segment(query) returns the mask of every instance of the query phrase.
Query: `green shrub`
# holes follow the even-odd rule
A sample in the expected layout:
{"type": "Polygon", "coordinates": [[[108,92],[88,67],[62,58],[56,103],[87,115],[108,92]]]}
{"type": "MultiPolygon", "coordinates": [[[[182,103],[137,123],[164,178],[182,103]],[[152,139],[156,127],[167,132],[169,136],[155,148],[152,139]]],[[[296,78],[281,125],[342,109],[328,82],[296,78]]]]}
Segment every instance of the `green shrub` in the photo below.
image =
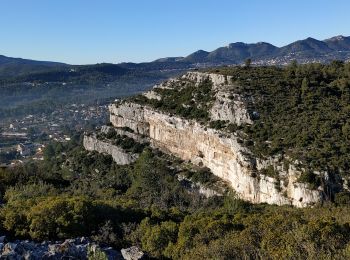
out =
{"type": "Polygon", "coordinates": [[[96,245],[89,245],[88,248],[87,252],[88,260],[108,260],[108,257],[106,253],[102,251],[100,247],[96,245]]]}
{"type": "Polygon", "coordinates": [[[277,172],[272,165],[269,165],[268,167],[261,170],[261,174],[271,177],[275,178],[279,176],[278,170],[277,172]]]}
{"type": "Polygon", "coordinates": [[[321,182],[320,177],[311,171],[309,170],[307,170],[303,172],[298,179],[298,182],[310,184],[310,188],[315,189],[321,185],[321,182]]]}
{"type": "Polygon", "coordinates": [[[217,129],[219,130],[225,128],[227,124],[227,122],[222,120],[218,120],[214,121],[210,121],[209,126],[211,128],[217,129]]]}
{"type": "Polygon", "coordinates": [[[27,214],[27,217],[29,225],[29,233],[32,238],[37,239],[51,239],[57,237],[61,238],[81,236],[90,233],[95,224],[93,212],[93,204],[87,199],[80,197],[67,198],[57,197],[52,197],[45,200],[32,207],[27,214]]]}
{"type": "Polygon", "coordinates": [[[139,227],[138,233],[143,235],[141,237],[141,242],[142,248],[148,252],[152,256],[158,258],[164,257],[164,253],[166,249],[171,243],[175,243],[177,238],[178,226],[174,221],[168,221],[157,224],[152,225],[150,219],[146,217],[141,223],[139,227]]]}
{"type": "Polygon", "coordinates": [[[338,205],[350,205],[350,192],[346,191],[341,191],[343,192],[336,193],[335,196],[334,202],[338,205]]]}

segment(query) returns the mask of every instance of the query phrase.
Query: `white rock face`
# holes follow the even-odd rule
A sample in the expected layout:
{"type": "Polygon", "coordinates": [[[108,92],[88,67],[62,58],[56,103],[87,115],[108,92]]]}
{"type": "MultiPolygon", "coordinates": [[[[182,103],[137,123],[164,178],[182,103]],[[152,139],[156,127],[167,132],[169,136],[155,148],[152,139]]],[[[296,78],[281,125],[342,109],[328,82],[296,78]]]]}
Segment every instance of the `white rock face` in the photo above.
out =
{"type": "MultiPolygon", "coordinates": [[[[262,161],[254,157],[250,151],[239,143],[237,137],[204,126],[194,121],[188,120],[161,112],[146,106],[130,102],[121,102],[109,105],[110,121],[117,131],[123,132],[122,127],[128,127],[134,132],[125,134],[137,141],[148,140],[152,146],[160,149],[164,152],[173,154],[196,165],[207,167],[217,176],[228,182],[240,197],[253,203],[288,204],[300,207],[308,206],[322,201],[323,190],[310,190],[306,184],[296,182],[301,173],[293,165],[287,169],[283,169],[278,160],[272,159],[262,161]],[[258,172],[271,165],[279,172],[278,178],[268,177],[258,172]]],[[[213,84],[212,88],[216,98],[210,112],[210,120],[224,120],[238,125],[243,124],[252,124],[253,122],[246,107],[246,98],[234,93],[234,87],[232,77],[222,75],[197,72],[189,72],[177,79],[171,79],[155,86],[157,88],[170,89],[176,87],[183,87],[193,83],[200,88],[200,83],[210,80],[213,84]]],[[[102,142],[90,137],[84,137],[84,145],[87,150],[94,150],[110,154],[119,164],[127,164],[132,162],[136,159],[136,155],[127,154],[119,148],[108,143],[102,142]]],[[[143,95],[150,99],[161,99],[160,95],[153,90],[143,95]]]]}
{"type": "Polygon", "coordinates": [[[152,99],[161,100],[161,96],[154,91],[153,90],[149,90],[151,91],[148,91],[142,94],[149,99],[152,99]]]}
{"type": "Polygon", "coordinates": [[[245,124],[252,124],[253,122],[247,110],[243,99],[239,95],[235,94],[230,94],[229,91],[223,91],[219,90],[216,95],[216,100],[213,105],[210,111],[210,116],[211,120],[223,120],[231,122],[229,123],[234,123],[238,125],[245,124]]]}
{"type": "Polygon", "coordinates": [[[305,184],[300,184],[296,182],[298,176],[298,172],[288,171],[288,184],[285,188],[282,182],[273,178],[262,175],[255,177],[254,173],[256,170],[256,160],[247,149],[239,144],[235,136],[224,136],[224,134],[212,129],[208,129],[196,122],[187,120],[155,111],[147,106],[143,107],[137,104],[123,103],[121,104],[114,104],[110,106],[112,124],[117,127],[128,126],[134,130],[150,137],[151,145],[160,149],[167,153],[171,153],[185,160],[188,160],[195,164],[208,167],[214,174],[230,183],[233,188],[242,199],[255,203],[265,203],[282,205],[289,204],[302,207],[314,204],[322,200],[322,192],[318,190],[311,190],[307,188],[305,184]]]}
{"type": "Polygon", "coordinates": [[[134,131],[135,133],[143,135],[147,135],[148,131],[149,131],[147,123],[144,122],[144,111],[142,106],[138,104],[132,103],[126,103],[126,101],[123,105],[117,108],[116,106],[112,105],[109,106],[110,116],[110,122],[116,127],[128,127],[134,131]]]}
{"type": "Polygon", "coordinates": [[[91,151],[97,151],[97,152],[111,155],[113,159],[116,163],[120,165],[124,165],[129,164],[133,162],[138,158],[138,154],[132,154],[127,152],[121,148],[117,146],[111,144],[105,141],[98,140],[96,137],[92,136],[86,136],[85,134],[83,141],[83,145],[86,150],[91,151]]]}
{"type": "Polygon", "coordinates": [[[121,251],[122,255],[125,260],[133,260],[144,259],[146,258],[144,253],[141,250],[141,249],[135,246],[132,246],[132,247],[124,249],[121,249],[121,251]]]}
{"type": "Polygon", "coordinates": [[[188,72],[180,78],[192,81],[193,81],[198,85],[203,82],[207,80],[210,80],[213,84],[214,88],[218,87],[222,85],[226,85],[231,83],[233,77],[231,76],[226,76],[218,74],[211,73],[195,72],[188,72]]]}

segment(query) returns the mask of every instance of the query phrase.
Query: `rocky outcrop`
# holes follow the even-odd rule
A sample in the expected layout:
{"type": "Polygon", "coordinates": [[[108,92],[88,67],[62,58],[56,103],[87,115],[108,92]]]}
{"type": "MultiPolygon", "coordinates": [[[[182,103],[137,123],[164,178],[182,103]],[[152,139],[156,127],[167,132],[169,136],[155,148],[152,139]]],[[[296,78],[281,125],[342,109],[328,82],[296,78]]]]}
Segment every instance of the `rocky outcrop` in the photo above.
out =
{"type": "Polygon", "coordinates": [[[266,203],[282,205],[289,204],[301,207],[314,204],[322,200],[322,192],[318,190],[312,190],[308,189],[306,184],[296,183],[300,173],[291,169],[286,173],[286,177],[282,180],[262,175],[255,176],[257,169],[257,159],[243,146],[240,143],[235,135],[229,135],[213,129],[208,128],[194,121],[186,120],[181,118],[156,111],[150,107],[124,102],[125,103],[115,104],[110,106],[111,112],[111,122],[116,127],[121,127],[127,125],[137,133],[141,133],[149,136],[151,145],[164,151],[175,155],[185,160],[190,161],[196,165],[208,167],[214,174],[230,183],[233,188],[241,198],[256,203],[266,203]],[[131,119],[128,115],[132,115],[131,119]]]}
{"type": "Polygon", "coordinates": [[[212,73],[194,72],[188,72],[179,79],[171,79],[155,86],[154,89],[144,93],[143,95],[149,99],[161,100],[163,97],[154,90],[159,89],[163,89],[184,88],[189,82],[196,85],[198,87],[203,83],[207,81],[212,82],[212,89],[215,94],[215,101],[210,111],[209,110],[211,121],[220,120],[239,125],[244,124],[252,124],[253,122],[246,105],[248,103],[248,99],[236,94],[232,94],[235,87],[236,87],[233,83],[233,78],[230,76],[226,76],[212,73]]]}
{"type": "Polygon", "coordinates": [[[161,96],[157,93],[155,91],[151,90],[152,91],[149,91],[142,94],[149,99],[152,99],[161,100],[161,96]]]}
{"type": "Polygon", "coordinates": [[[122,255],[125,260],[133,260],[146,259],[146,255],[137,247],[136,246],[132,246],[132,247],[124,249],[121,250],[122,255]]]}
{"type": "Polygon", "coordinates": [[[82,238],[70,239],[59,242],[55,242],[45,241],[41,243],[37,243],[32,241],[22,241],[18,240],[6,243],[2,242],[0,244],[0,259],[28,259],[32,260],[47,259],[57,260],[64,259],[96,259],[95,256],[99,255],[99,256],[103,255],[107,259],[114,260],[123,259],[121,253],[109,247],[101,247],[85,238],[81,237],[82,238]]]}
{"type": "MultiPolygon", "coordinates": [[[[314,190],[310,189],[307,184],[297,182],[301,172],[292,166],[288,169],[283,169],[278,161],[270,160],[259,160],[244,146],[236,134],[232,134],[210,128],[206,125],[155,109],[148,105],[127,101],[120,101],[109,106],[111,124],[117,129],[126,128],[130,130],[128,136],[135,139],[147,139],[151,146],[190,162],[196,165],[207,167],[217,176],[228,182],[240,198],[255,203],[265,203],[282,205],[287,204],[302,207],[321,202],[323,193],[322,189],[314,190]],[[263,170],[270,165],[278,171],[278,176],[268,176],[263,174],[263,170]]],[[[212,81],[212,92],[215,96],[209,112],[211,121],[221,120],[238,125],[254,123],[251,115],[257,112],[247,110],[248,98],[235,94],[232,77],[222,75],[198,72],[189,72],[179,78],[169,80],[155,87],[151,94],[144,94],[145,97],[158,100],[162,98],[155,89],[160,88],[166,89],[177,88],[181,89],[189,85],[200,87],[203,82],[212,81]]],[[[84,145],[91,150],[112,153],[110,146],[98,143],[90,138],[85,138],[84,145]]],[[[131,162],[131,158],[120,160],[124,163],[131,162]]],[[[115,157],[120,157],[118,151],[115,157]]]]}
{"type": "Polygon", "coordinates": [[[107,134],[111,131],[113,131],[118,135],[122,136],[126,136],[133,139],[139,143],[145,143],[149,142],[149,139],[146,137],[142,137],[141,135],[130,132],[131,129],[126,130],[122,128],[117,128],[109,126],[102,126],[101,128],[101,132],[105,134],[107,134]]]}
{"type": "Polygon", "coordinates": [[[201,183],[197,182],[194,182],[190,179],[189,179],[182,175],[178,175],[177,178],[181,185],[188,191],[192,193],[198,193],[208,198],[215,196],[221,196],[227,191],[222,188],[224,187],[220,187],[220,191],[218,191],[212,188],[207,187],[201,183]]]}
{"type": "Polygon", "coordinates": [[[130,153],[117,146],[112,144],[105,140],[104,141],[100,140],[94,135],[91,136],[85,135],[83,141],[83,145],[86,150],[91,151],[97,151],[97,152],[111,155],[114,160],[117,164],[123,165],[132,163],[133,162],[138,158],[137,154],[130,153]]]}
{"type": "Polygon", "coordinates": [[[210,111],[210,116],[211,120],[217,120],[228,121],[229,123],[233,123],[237,125],[248,124],[252,124],[253,122],[245,105],[246,101],[240,96],[236,94],[231,94],[229,90],[220,90],[217,92],[215,101],[210,111]]]}
{"type": "Polygon", "coordinates": [[[123,102],[123,106],[117,107],[113,104],[109,105],[110,117],[110,121],[113,126],[121,128],[123,127],[127,127],[131,129],[136,133],[142,135],[147,135],[149,131],[147,122],[144,122],[144,111],[142,106],[138,104],[126,102],[123,102]]]}
{"type": "Polygon", "coordinates": [[[208,80],[212,82],[215,89],[216,88],[220,86],[231,84],[233,77],[229,76],[222,75],[213,73],[193,72],[188,72],[182,76],[181,79],[188,80],[195,82],[198,85],[203,82],[208,80]]]}
{"type": "Polygon", "coordinates": [[[239,125],[246,123],[247,124],[251,124],[253,123],[246,106],[247,100],[241,96],[236,94],[232,94],[235,87],[233,83],[233,77],[211,73],[193,72],[189,72],[183,76],[182,79],[186,79],[194,82],[198,85],[207,80],[212,82],[214,92],[216,92],[215,97],[215,101],[210,111],[210,116],[211,120],[218,120],[227,121],[239,125]]]}
{"type": "MultiPolygon", "coordinates": [[[[278,170],[279,175],[272,177],[261,174],[262,170],[269,165],[254,157],[248,149],[243,146],[235,134],[229,134],[209,128],[195,121],[186,119],[154,109],[149,106],[125,101],[110,105],[110,120],[113,126],[117,128],[128,127],[137,135],[147,136],[152,146],[160,149],[165,152],[173,154],[196,165],[207,167],[217,176],[228,182],[241,198],[255,203],[266,203],[282,205],[289,204],[301,207],[320,202],[322,198],[322,190],[315,190],[309,189],[307,184],[298,183],[298,179],[301,173],[296,168],[284,169],[279,168],[278,162],[273,162],[273,166],[278,170]]],[[[172,79],[154,87],[157,88],[168,88],[183,87],[190,82],[198,87],[204,82],[211,81],[213,90],[215,94],[215,99],[209,112],[211,121],[221,120],[238,125],[254,123],[251,116],[254,112],[247,109],[248,98],[235,94],[233,81],[231,77],[222,75],[198,72],[190,72],[177,79],[172,79]]],[[[155,95],[144,95],[151,98],[155,95]]],[[[157,99],[162,98],[157,95],[157,99]]]]}

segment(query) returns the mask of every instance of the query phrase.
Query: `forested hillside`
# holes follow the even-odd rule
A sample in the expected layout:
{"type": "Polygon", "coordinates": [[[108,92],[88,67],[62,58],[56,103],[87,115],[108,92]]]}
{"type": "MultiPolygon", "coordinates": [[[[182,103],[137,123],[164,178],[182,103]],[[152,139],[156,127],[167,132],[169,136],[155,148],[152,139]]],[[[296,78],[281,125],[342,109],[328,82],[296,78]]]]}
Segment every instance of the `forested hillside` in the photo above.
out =
{"type": "MultiPolygon", "coordinates": [[[[350,171],[350,143],[350,64],[336,61],[326,65],[317,63],[305,65],[299,65],[295,63],[285,67],[270,66],[266,67],[222,67],[204,71],[232,77],[232,87],[227,97],[231,99],[238,94],[244,101],[254,122],[238,125],[225,121],[215,121],[211,120],[208,113],[212,107],[214,97],[216,93],[209,83],[203,83],[196,87],[194,83],[188,83],[180,88],[160,88],[153,90],[163,97],[162,100],[148,99],[140,95],[130,99],[136,102],[149,105],[156,109],[189,119],[193,119],[212,128],[220,129],[225,132],[236,133],[244,144],[259,158],[279,157],[283,159],[285,165],[292,163],[301,167],[306,175],[300,179],[318,187],[325,174],[334,181],[338,175],[348,178],[350,171]]],[[[267,174],[274,175],[273,170],[267,174]]]]}
{"type": "Polygon", "coordinates": [[[110,157],[82,150],[78,135],[68,144],[53,143],[45,149],[45,161],[38,163],[31,163],[11,169],[0,169],[0,188],[1,198],[4,204],[0,211],[0,232],[10,237],[27,238],[41,241],[45,239],[60,239],[81,236],[87,236],[98,243],[120,248],[132,245],[138,245],[153,258],[192,259],[201,259],[205,258],[218,259],[252,258],[289,259],[301,258],[318,259],[333,258],[340,259],[349,257],[350,244],[349,209],[350,196],[345,193],[338,194],[333,202],[311,208],[300,209],[284,206],[253,205],[237,199],[232,191],[228,189],[221,195],[208,198],[195,191],[188,190],[178,179],[178,174],[183,174],[207,187],[213,187],[220,181],[206,170],[190,166],[185,166],[184,162],[145,147],[139,159],[135,163],[128,166],[117,166],[110,157]]]}
{"type": "MultiPolygon", "coordinates": [[[[299,180],[317,188],[326,177],[343,186],[342,190],[335,190],[322,204],[309,208],[299,209],[288,206],[254,205],[240,200],[230,188],[204,168],[197,167],[144,145],[137,147],[140,156],[133,164],[121,166],[112,161],[112,157],[83,150],[79,134],[68,143],[53,143],[45,148],[45,161],[27,163],[21,166],[0,170],[0,192],[3,205],[0,210],[0,232],[11,238],[33,239],[40,241],[82,236],[87,236],[98,243],[119,248],[136,245],[153,258],[186,259],[287,259],[307,258],[312,259],[344,259],[350,257],[350,194],[347,186],[342,182],[349,177],[350,99],[350,63],[334,62],[328,65],[317,64],[301,65],[294,63],[286,67],[225,67],[212,69],[208,72],[233,76],[233,93],[247,97],[247,106],[254,123],[237,125],[223,121],[212,121],[206,112],[212,107],[212,96],[216,93],[209,82],[203,82],[197,87],[190,85],[181,89],[161,89],[157,91],[165,97],[162,102],[138,96],[131,99],[160,110],[178,115],[184,118],[197,120],[203,125],[226,132],[236,133],[243,143],[258,157],[282,156],[285,164],[298,162],[304,173],[299,180]],[[224,185],[220,192],[208,197],[184,184],[179,177],[181,175],[208,188],[224,185]]],[[[119,136],[115,140],[132,151],[136,149],[128,138],[119,136]]],[[[274,176],[273,169],[263,174],[274,176]]]]}
{"type": "Polygon", "coordinates": [[[328,65],[317,64],[303,65],[292,64],[284,68],[270,67],[240,68],[225,68],[213,70],[214,72],[234,76],[234,82],[237,86],[235,93],[250,97],[251,103],[247,105],[256,116],[253,124],[239,127],[246,136],[244,138],[247,145],[254,151],[257,156],[272,156],[280,153],[288,160],[300,160],[303,166],[309,170],[326,171],[331,174],[349,175],[350,147],[350,63],[334,62],[328,65]]]}

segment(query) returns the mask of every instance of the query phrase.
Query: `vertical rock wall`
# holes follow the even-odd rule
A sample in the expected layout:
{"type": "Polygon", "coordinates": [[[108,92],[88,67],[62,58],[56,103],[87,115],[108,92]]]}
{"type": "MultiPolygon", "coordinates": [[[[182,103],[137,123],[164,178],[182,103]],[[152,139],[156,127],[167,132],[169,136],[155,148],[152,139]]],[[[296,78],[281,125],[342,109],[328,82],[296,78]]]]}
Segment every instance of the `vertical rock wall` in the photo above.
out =
{"type": "Polygon", "coordinates": [[[188,160],[197,165],[208,167],[214,174],[230,183],[233,188],[241,198],[256,203],[285,204],[289,204],[301,207],[314,204],[322,200],[322,191],[308,189],[306,185],[296,182],[298,173],[290,170],[287,174],[288,184],[284,186],[285,184],[279,180],[263,175],[255,176],[256,168],[256,160],[245,147],[241,146],[234,135],[229,136],[213,129],[208,129],[196,122],[158,112],[146,106],[125,102],[120,104],[115,104],[110,106],[112,124],[116,127],[128,126],[138,133],[148,136],[152,145],[164,151],[175,155],[185,160],[188,160]]]}

